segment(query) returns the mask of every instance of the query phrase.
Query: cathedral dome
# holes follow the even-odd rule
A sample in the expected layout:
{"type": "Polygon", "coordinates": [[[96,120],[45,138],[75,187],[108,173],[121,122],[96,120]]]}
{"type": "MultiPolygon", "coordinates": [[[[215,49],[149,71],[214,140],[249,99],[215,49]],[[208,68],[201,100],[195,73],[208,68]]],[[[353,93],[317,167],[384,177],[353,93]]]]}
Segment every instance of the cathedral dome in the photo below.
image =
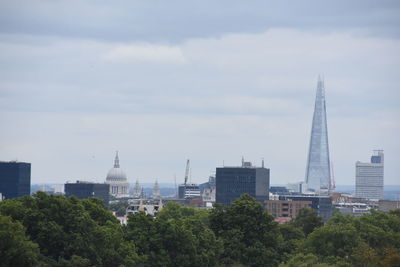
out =
{"type": "Polygon", "coordinates": [[[113,183],[118,182],[122,182],[126,183],[127,182],[127,178],[125,173],[120,167],[119,163],[118,152],[117,153],[115,158],[114,167],[111,169],[110,169],[108,173],[106,178],[106,182],[111,182],[113,183]]]}

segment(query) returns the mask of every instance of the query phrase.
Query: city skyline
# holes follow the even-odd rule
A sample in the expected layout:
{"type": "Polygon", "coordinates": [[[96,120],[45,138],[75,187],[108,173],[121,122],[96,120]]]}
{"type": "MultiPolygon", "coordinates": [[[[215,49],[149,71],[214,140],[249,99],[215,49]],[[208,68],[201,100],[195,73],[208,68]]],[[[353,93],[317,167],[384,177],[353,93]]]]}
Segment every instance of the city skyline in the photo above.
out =
{"type": "Polygon", "coordinates": [[[260,167],[263,157],[266,165],[271,171],[271,184],[284,184],[304,180],[315,95],[315,81],[319,73],[325,74],[330,155],[337,184],[355,185],[354,162],[367,160],[372,149],[385,150],[385,184],[399,184],[400,134],[400,89],[400,58],[399,3],[388,1],[377,4],[373,1],[337,1],[333,2],[309,1],[305,4],[289,2],[275,3],[264,1],[241,3],[204,1],[200,4],[177,1],[156,4],[125,1],[118,3],[68,1],[42,2],[0,1],[0,48],[0,122],[3,126],[0,135],[0,161],[16,160],[32,163],[32,183],[62,183],[79,180],[104,181],[114,159],[115,151],[119,150],[121,168],[125,171],[129,182],[172,182],[183,183],[186,159],[191,158],[193,182],[202,182],[221,165],[239,166],[242,156],[260,167]]]}

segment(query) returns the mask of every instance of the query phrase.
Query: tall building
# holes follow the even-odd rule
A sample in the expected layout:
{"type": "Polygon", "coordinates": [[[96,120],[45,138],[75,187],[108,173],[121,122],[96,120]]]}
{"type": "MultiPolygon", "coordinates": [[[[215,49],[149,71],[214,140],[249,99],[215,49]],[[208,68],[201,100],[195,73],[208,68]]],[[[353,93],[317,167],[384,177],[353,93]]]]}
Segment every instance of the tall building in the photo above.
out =
{"type": "Polygon", "coordinates": [[[66,183],[65,186],[65,196],[68,197],[73,195],[77,197],[78,198],[83,199],[91,197],[95,197],[103,200],[104,204],[108,206],[110,194],[109,193],[110,189],[110,185],[109,184],[105,184],[95,183],[82,181],[78,181],[75,183],[66,183]]]}
{"type": "Polygon", "coordinates": [[[30,195],[31,177],[31,164],[29,163],[12,161],[10,162],[0,162],[0,193],[2,194],[2,198],[7,199],[30,195]]]}
{"type": "Polygon", "coordinates": [[[127,178],[125,173],[120,167],[118,154],[117,150],[114,162],[114,167],[111,169],[109,171],[106,178],[106,183],[110,185],[110,194],[115,197],[117,198],[128,197],[129,195],[129,183],[127,182],[127,178]]]}
{"type": "Polygon", "coordinates": [[[242,167],[226,167],[216,168],[216,202],[225,205],[229,205],[237,198],[246,193],[253,197],[258,201],[262,203],[269,198],[270,170],[264,167],[255,167],[249,162],[244,162],[242,159],[242,167]]]}
{"type": "Polygon", "coordinates": [[[319,193],[331,190],[331,182],[330,163],[328,139],[325,96],[324,82],[319,78],[318,80],[315,104],[312,125],[308,156],[305,180],[308,190],[319,193]]]}
{"type": "Polygon", "coordinates": [[[384,179],[384,155],[383,150],[374,150],[374,154],[371,158],[371,162],[369,163],[356,162],[356,197],[374,200],[379,200],[383,199],[384,179]]]}

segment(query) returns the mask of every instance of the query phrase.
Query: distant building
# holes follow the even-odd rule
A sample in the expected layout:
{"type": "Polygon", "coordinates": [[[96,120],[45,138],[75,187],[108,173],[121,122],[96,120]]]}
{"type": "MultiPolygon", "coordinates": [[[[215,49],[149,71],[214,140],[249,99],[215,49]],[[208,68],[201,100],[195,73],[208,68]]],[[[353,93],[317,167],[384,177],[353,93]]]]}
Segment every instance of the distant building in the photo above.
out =
{"type": "Polygon", "coordinates": [[[212,203],[208,205],[212,205],[215,201],[216,194],[215,183],[215,178],[214,176],[210,176],[209,179],[209,181],[205,183],[199,185],[201,191],[201,195],[203,202],[208,203],[212,203]]]}
{"type": "Polygon", "coordinates": [[[152,198],[155,199],[160,199],[161,196],[160,191],[159,185],[157,180],[156,180],[154,185],[153,187],[152,194],[152,198]]]}
{"type": "Polygon", "coordinates": [[[30,195],[31,179],[31,164],[29,163],[12,161],[10,162],[0,162],[0,193],[2,193],[2,199],[8,199],[15,198],[27,195],[30,195]]]}
{"type": "Polygon", "coordinates": [[[246,193],[253,197],[258,201],[262,203],[269,198],[270,170],[264,167],[264,163],[261,167],[255,167],[249,162],[245,162],[242,160],[242,167],[224,167],[216,168],[216,202],[225,205],[231,204],[235,199],[240,197],[242,194],[246,193]]]}
{"type": "Polygon", "coordinates": [[[357,198],[358,197],[373,200],[379,200],[383,199],[384,179],[384,155],[383,150],[375,150],[374,154],[371,158],[371,162],[369,163],[356,162],[356,190],[355,194],[357,198]]]}
{"type": "Polygon", "coordinates": [[[83,199],[91,197],[95,197],[103,200],[104,204],[108,206],[110,196],[109,192],[110,188],[110,184],[105,184],[95,183],[83,181],[78,181],[75,183],[66,183],[64,187],[65,189],[65,196],[68,197],[73,195],[77,197],[78,198],[83,199]]]}
{"type": "Polygon", "coordinates": [[[328,221],[329,219],[332,215],[332,201],[330,197],[326,196],[317,196],[297,195],[290,195],[286,196],[280,196],[280,200],[302,201],[311,201],[311,208],[312,208],[316,211],[317,211],[318,216],[322,217],[324,221],[328,221]]]}
{"type": "Polygon", "coordinates": [[[269,190],[270,193],[275,194],[281,195],[284,194],[289,194],[289,190],[285,187],[281,186],[271,186],[269,190]]]}
{"type": "Polygon", "coordinates": [[[178,186],[178,197],[181,199],[186,199],[201,198],[201,193],[199,185],[195,184],[182,184],[178,186]]]}
{"type": "Polygon", "coordinates": [[[395,201],[383,200],[379,200],[379,202],[378,207],[379,211],[388,212],[392,210],[400,209],[400,200],[395,201]]]}
{"type": "Polygon", "coordinates": [[[286,187],[289,191],[289,192],[294,193],[302,194],[307,192],[307,184],[305,182],[301,181],[301,182],[292,183],[288,183],[286,187]]]}
{"type": "Polygon", "coordinates": [[[133,198],[140,198],[141,194],[142,194],[142,187],[140,185],[138,180],[137,179],[133,190],[133,198]]]}
{"type": "Polygon", "coordinates": [[[129,205],[126,211],[126,216],[130,216],[128,215],[133,214],[140,212],[143,212],[149,215],[156,217],[159,211],[161,211],[163,207],[163,203],[161,199],[131,199],[127,201],[129,205]]]}
{"type": "Polygon", "coordinates": [[[118,154],[117,150],[116,155],[114,162],[114,167],[111,169],[109,171],[106,178],[106,183],[111,185],[110,186],[110,194],[116,198],[120,198],[129,197],[129,184],[127,181],[127,177],[125,173],[120,167],[118,154]]]}
{"type": "Polygon", "coordinates": [[[270,214],[275,217],[289,217],[293,219],[296,218],[302,208],[310,207],[311,209],[312,205],[312,201],[303,201],[283,200],[269,200],[265,201],[265,207],[269,214],[270,214]]]}
{"type": "Polygon", "coordinates": [[[371,210],[371,208],[368,204],[364,203],[352,203],[344,202],[342,203],[334,203],[333,205],[338,212],[352,216],[357,217],[357,216],[361,216],[366,214],[370,214],[371,210]]]}

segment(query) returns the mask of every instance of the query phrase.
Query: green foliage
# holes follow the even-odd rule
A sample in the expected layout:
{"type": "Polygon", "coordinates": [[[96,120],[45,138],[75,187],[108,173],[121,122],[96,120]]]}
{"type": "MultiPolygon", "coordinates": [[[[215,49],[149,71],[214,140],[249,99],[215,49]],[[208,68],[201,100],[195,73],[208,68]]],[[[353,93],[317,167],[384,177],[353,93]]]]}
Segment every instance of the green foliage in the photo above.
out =
{"type": "Polygon", "coordinates": [[[36,266],[38,261],[39,253],[38,245],[30,241],[25,234],[25,230],[21,223],[17,221],[13,222],[11,217],[2,215],[0,213],[0,266],[36,266]]]}
{"type": "Polygon", "coordinates": [[[388,214],[375,211],[370,214],[355,218],[337,212],[324,226],[321,218],[311,209],[302,210],[296,220],[289,224],[277,225],[272,218],[255,199],[246,194],[240,197],[229,206],[216,205],[211,211],[187,207],[171,202],[154,218],[142,212],[130,215],[127,226],[122,226],[100,200],[93,198],[82,200],[72,197],[53,196],[40,192],[34,195],[0,202],[0,266],[84,267],[101,266],[266,266],[302,266],[338,267],[359,266],[367,267],[400,266],[400,219],[399,212],[395,211],[388,214]]]}
{"type": "Polygon", "coordinates": [[[318,228],[308,236],[304,244],[305,245],[304,249],[309,252],[318,255],[326,257],[330,256],[346,258],[352,254],[354,248],[360,244],[361,240],[359,235],[355,227],[351,225],[326,225],[318,228]]]}
{"type": "Polygon", "coordinates": [[[145,266],[217,266],[219,257],[222,249],[222,243],[216,239],[215,234],[207,227],[208,219],[208,212],[188,207],[183,207],[179,204],[170,202],[163,210],[159,212],[158,217],[154,218],[142,212],[137,213],[129,216],[127,228],[127,238],[135,243],[142,261],[145,266]]]}
{"type": "Polygon", "coordinates": [[[305,208],[301,209],[298,215],[294,221],[293,220],[293,225],[302,229],[305,235],[307,235],[314,231],[314,229],[323,225],[323,221],[321,217],[317,216],[317,214],[315,210],[310,208],[305,208]]]}
{"type": "Polygon", "coordinates": [[[68,261],[79,261],[82,266],[88,261],[93,265],[100,266],[118,266],[127,262],[132,263],[138,258],[134,247],[125,241],[122,228],[117,219],[102,205],[102,201],[97,199],[92,199],[80,200],[74,197],[66,198],[61,196],[49,195],[39,191],[37,194],[17,199],[7,200],[0,203],[0,213],[11,216],[14,220],[18,220],[25,226],[26,230],[32,241],[38,244],[42,255],[42,260],[45,264],[53,266],[56,265],[64,266],[68,261]],[[17,212],[16,209],[22,209],[17,212]]]}
{"type": "Polygon", "coordinates": [[[112,202],[109,206],[109,209],[115,212],[117,216],[124,216],[126,214],[126,210],[128,206],[129,206],[128,201],[124,200],[125,201],[120,201],[113,203],[112,202]]]}
{"type": "Polygon", "coordinates": [[[279,230],[277,224],[273,221],[273,217],[264,211],[263,207],[253,198],[246,193],[233,202],[230,206],[226,207],[218,205],[212,210],[210,218],[210,226],[218,238],[222,239],[224,246],[224,252],[222,258],[223,263],[228,264],[240,263],[249,266],[276,266],[280,258],[278,251],[280,247],[279,238],[279,230]]]}

